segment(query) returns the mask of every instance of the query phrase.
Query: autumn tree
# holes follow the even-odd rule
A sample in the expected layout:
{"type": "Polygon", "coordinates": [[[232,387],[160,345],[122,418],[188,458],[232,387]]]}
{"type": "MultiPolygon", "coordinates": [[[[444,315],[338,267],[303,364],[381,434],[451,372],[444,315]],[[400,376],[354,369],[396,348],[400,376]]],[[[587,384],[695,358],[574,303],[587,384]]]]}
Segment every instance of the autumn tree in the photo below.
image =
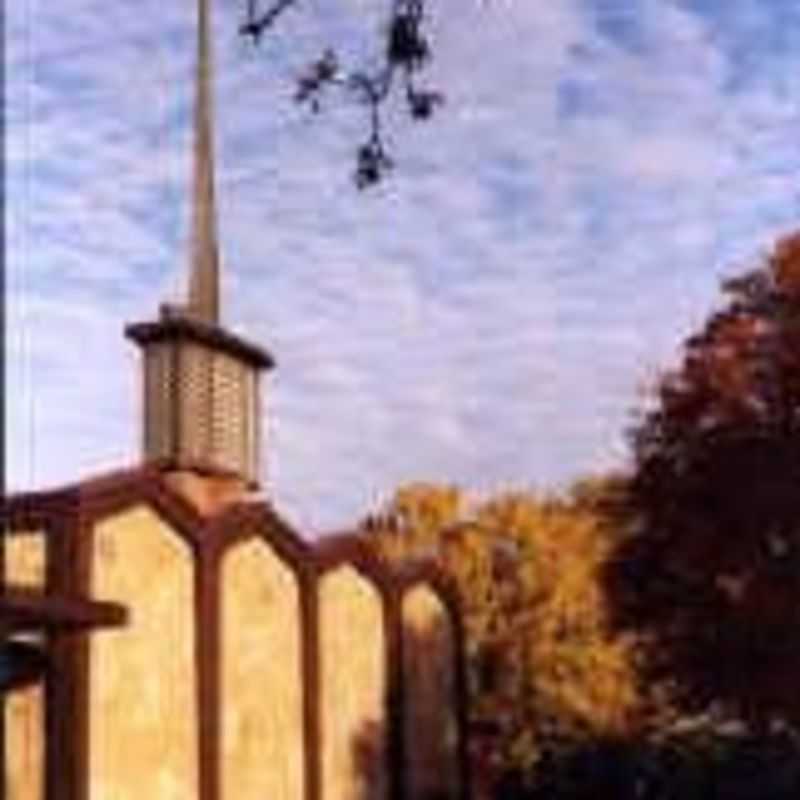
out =
{"type": "Polygon", "coordinates": [[[510,493],[472,504],[455,488],[417,484],[400,490],[383,511],[368,518],[362,527],[368,539],[383,557],[393,561],[423,557],[434,559],[455,582],[463,601],[471,682],[476,766],[488,783],[515,769],[527,774],[546,751],[596,735],[621,735],[631,728],[640,705],[632,640],[611,634],[600,576],[615,537],[601,499],[608,496],[608,485],[586,483],[567,496],[510,493]]]}
{"type": "Polygon", "coordinates": [[[712,314],[700,332],[686,340],[680,365],[661,378],[653,405],[633,431],[635,473],[631,486],[631,511],[638,519],[635,533],[619,549],[610,578],[623,624],[645,629],[650,639],[648,666],[652,678],[666,681],[685,709],[698,710],[717,704],[761,727],[777,716],[800,723],[800,693],[796,687],[800,665],[800,250],[800,234],[781,239],[759,268],[724,284],[724,305],[712,314]]]}
{"type": "MultiPolygon", "coordinates": [[[[387,0],[387,17],[381,38],[378,66],[374,68],[349,68],[342,64],[334,49],[328,48],[304,70],[297,80],[295,100],[315,112],[320,111],[324,96],[337,88],[366,111],[368,133],[364,141],[357,147],[354,177],[357,186],[362,189],[378,183],[394,165],[386,145],[382,111],[391,99],[398,96],[413,120],[428,120],[443,102],[443,94],[421,85],[421,75],[433,55],[426,27],[426,0],[387,0]]],[[[240,29],[241,34],[258,45],[266,33],[274,28],[284,14],[307,4],[305,0],[245,0],[244,9],[245,17],[240,29]]]]}

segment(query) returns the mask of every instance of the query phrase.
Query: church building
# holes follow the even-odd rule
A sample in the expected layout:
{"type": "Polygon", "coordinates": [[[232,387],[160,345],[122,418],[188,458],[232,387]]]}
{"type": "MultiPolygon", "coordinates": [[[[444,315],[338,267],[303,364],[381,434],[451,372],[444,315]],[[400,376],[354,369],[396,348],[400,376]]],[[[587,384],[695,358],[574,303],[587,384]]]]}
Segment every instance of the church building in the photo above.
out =
{"type": "Polygon", "coordinates": [[[0,558],[0,632],[2,636],[0,743],[4,758],[0,800],[466,800],[469,795],[466,744],[466,689],[459,603],[448,582],[426,562],[391,568],[353,533],[308,540],[284,521],[262,490],[262,388],[275,361],[265,349],[227,330],[221,319],[213,160],[212,68],[209,0],[198,0],[191,243],[188,302],[162,306],[156,319],[127,326],[126,336],[141,352],[143,452],[138,466],[57,489],[11,496],[3,501],[0,558]]]}

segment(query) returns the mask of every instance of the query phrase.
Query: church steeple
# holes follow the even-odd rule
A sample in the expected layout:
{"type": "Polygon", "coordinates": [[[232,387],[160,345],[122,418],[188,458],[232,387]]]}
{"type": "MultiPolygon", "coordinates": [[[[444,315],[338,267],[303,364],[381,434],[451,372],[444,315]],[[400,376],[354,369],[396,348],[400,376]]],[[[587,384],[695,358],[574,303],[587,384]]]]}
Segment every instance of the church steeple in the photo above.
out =
{"type": "Polygon", "coordinates": [[[270,354],[221,327],[220,319],[220,269],[214,184],[213,131],[213,87],[210,0],[197,0],[197,60],[195,70],[195,103],[193,121],[193,172],[191,192],[191,227],[188,304],[163,306],[158,321],[129,325],[125,333],[142,348],[144,359],[144,461],[183,476],[222,476],[253,486],[259,483],[261,442],[260,372],[274,365],[270,354]]]}
{"type": "Polygon", "coordinates": [[[209,0],[198,0],[197,23],[197,48],[195,76],[194,147],[189,296],[188,309],[192,315],[206,322],[214,324],[219,324],[219,250],[218,246],[214,178],[213,101],[213,85],[211,27],[209,0]]]}

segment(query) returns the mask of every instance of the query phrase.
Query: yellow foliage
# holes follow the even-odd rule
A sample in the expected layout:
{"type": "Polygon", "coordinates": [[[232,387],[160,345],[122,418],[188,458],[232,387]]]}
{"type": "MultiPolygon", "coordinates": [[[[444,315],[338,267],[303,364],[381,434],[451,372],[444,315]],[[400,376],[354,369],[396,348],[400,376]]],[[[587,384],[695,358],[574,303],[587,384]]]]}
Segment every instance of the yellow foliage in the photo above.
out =
{"type": "Polygon", "coordinates": [[[532,493],[510,493],[472,504],[455,488],[418,484],[401,489],[380,515],[370,517],[364,527],[369,540],[383,557],[393,561],[423,557],[432,558],[452,577],[463,599],[473,698],[473,715],[490,731],[488,760],[498,769],[531,765],[553,741],[592,735],[618,735],[630,730],[642,703],[637,679],[635,642],[612,632],[601,575],[618,533],[604,504],[620,486],[612,480],[579,483],[568,496],[538,496],[532,493]]]}

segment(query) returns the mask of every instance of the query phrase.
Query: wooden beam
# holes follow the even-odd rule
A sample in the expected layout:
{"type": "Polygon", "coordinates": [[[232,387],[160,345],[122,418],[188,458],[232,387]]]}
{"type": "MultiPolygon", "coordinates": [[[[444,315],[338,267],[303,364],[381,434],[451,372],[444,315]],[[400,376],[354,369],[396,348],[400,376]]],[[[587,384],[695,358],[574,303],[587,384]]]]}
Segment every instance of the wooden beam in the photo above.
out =
{"type": "Polygon", "coordinates": [[[106,602],[98,602],[78,597],[48,594],[44,594],[37,590],[16,586],[5,586],[0,594],[0,626],[7,632],[16,632],[41,629],[79,629],[101,627],[117,627],[125,624],[127,620],[127,610],[119,604],[106,602]]]}

